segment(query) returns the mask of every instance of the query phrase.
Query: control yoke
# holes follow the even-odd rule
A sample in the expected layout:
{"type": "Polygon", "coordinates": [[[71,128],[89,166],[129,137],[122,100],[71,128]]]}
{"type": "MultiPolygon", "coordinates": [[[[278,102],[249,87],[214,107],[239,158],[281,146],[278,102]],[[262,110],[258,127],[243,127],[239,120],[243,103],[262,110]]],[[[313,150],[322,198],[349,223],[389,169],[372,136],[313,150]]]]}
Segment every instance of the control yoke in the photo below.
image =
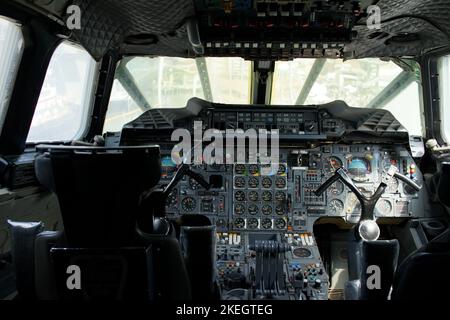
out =
{"type": "Polygon", "coordinates": [[[154,189],[141,200],[141,213],[137,222],[137,227],[138,233],[145,236],[145,234],[163,234],[167,235],[171,230],[171,225],[166,217],[166,204],[167,198],[184,176],[189,176],[206,189],[209,190],[211,186],[201,175],[192,171],[188,164],[182,163],[179,167],[173,178],[167,186],[163,189],[154,189]]]}
{"type": "Polygon", "coordinates": [[[176,173],[173,178],[168,185],[164,188],[163,193],[164,194],[166,199],[183,177],[187,175],[188,176],[193,179],[198,183],[204,188],[208,191],[211,187],[211,184],[206,181],[203,177],[203,176],[191,170],[189,165],[184,163],[182,163],[179,167],[176,173]]]}
{"type": "Polygon", "coordinates": [[[418,191],[422,188],[407,177],[399,173],[396,166],[391,166],[388,171],[384,172],[382,176],[382,181],[373,195],[369,197],[363,194],[348,175],[345,169],[339,168],[331,178],[330,178],[315,191],[315,196],[320,196],[334,183],[340,180],[355,194],[361,205],[361,215],[358,224],[359,225],[358,230],[359,236],[366,241],[374,241],[378,239],[380,235],[380,230],[375,221],[374,214],[375,207],[382,194],[383,194],[390,180],[396,178],[408,185],[415,190],[418,191]]]}

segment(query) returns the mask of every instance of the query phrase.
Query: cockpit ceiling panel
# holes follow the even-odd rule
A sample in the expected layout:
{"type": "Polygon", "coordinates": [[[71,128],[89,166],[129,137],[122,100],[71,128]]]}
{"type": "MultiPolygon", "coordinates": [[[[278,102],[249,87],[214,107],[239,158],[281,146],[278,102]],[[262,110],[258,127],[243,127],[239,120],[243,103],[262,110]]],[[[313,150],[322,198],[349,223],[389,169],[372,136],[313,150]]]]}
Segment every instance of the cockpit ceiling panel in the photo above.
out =
{"type": "Polygon", "coordinates": [[[369,30],[363,22],[361,26],[356,26],[355,29],[358,33],[357,38],[345,47],[345,58],[352,58],[378,57],[389,56],[417,56],[433,49],[448,46],[450,41],[450,1],[446,0],[380,0],[377,5],[380,7],[382,21],[389,21],[381,23],[380,37],[374,37],[376,30],[369,30]],[[417,34],[418,40],[404,41],[391,39],[394,35],[409,34],[417,34]],[[395,17],[405,16],[404,18],[398,18],[395,17]]]}
{"type": "Polygon", "coordinates": [[[75,38],[89,51],[94,58],[99,59],[110,49],[122,47],[127,36],[152,35],[158,39],[155,44],[145,44],[147,53],[159,55],[159,54],[181,56],[186,56],[189,48],[186,32],[184,25],[185,20],[195,14],[193,2],[189,0],[169,0],[159,1],[137,0],[75,0],[74,4],[79,5],[82,13],[81,24],[81,29],[74,33],[75,38]]]}
{"type": "MultiPolygon", "coordinates": [[[[104,0],[74,0],[73,4],[79,5],[82,11],[81,30],[74,31],[73,38],[79,42],[98,60],[110,49],[120,49],[122,53],[191,57],[195,55],[189,43],[185,23],[190,18],[196,16],[196,10],[193,0],[104,0]],[[139,43],[126,41],[130,36],[143,41],[139,43]],[[146,36],[149,36],[149,41],[145,42],[146,36]],[[150,41],[153,36],[155,41],[150,41]]],[[[346,43],[343,55],[345,59],[372,57],[382,57],[417,56],[433,49],[450,45],[450,21],[448,17],[450,13],[450,0],[381,0],[376,3],[381,9],[382,30],[370,30],[363,19],[358,20],[353,29],[358,32],[350,43],[346,43]]],[[[293,54],[288,58],[295,58],[293,54]]],[[[364,1],[363,6],[368,4],[364,1]]]]}

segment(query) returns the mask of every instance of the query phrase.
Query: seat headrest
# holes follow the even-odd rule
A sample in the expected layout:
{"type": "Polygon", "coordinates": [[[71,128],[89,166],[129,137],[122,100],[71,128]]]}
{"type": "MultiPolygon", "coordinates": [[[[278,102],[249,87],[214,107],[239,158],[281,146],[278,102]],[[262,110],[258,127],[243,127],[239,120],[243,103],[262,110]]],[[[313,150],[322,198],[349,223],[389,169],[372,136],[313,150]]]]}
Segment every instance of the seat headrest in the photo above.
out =
{"type": "Polygon", "coordinates": [[[158,146],[129,147],[112,148],[92,147],[38,146],[39,154],[36,158],[35,164],[36,176],[40,182],[54,192],[58,198],[67,239],[69,246],[92,247],[126,246],[133,243],[139,203],[142,194],[157,185],[161,175],[161,168],[160,151],[158,146]]]}
{"type": "MultiPolygon", "coordinates": [[[[161,174],[160,151],[159,146],[125,147],[111,148],[101,147],[37,145],[38,156],[36,157],[35,166],[36,175],[40,183],[55,193],[62,185],[61,177],[70,175],[79,181],[84,181],[90,183],[94,182],[98,185],[105,184],[105,187],[111,187],[111,182],[118,184],[123,183],[124,179],[103,179],[108,175],[113,177],[115,176],[119,178],[128,177],[129,187],[140,189],[141,192],[149,189],[155,186],[159,181],[161,174]]],[[[70,181],[66,181],[64,185],[70,184],[70,181]]]]}

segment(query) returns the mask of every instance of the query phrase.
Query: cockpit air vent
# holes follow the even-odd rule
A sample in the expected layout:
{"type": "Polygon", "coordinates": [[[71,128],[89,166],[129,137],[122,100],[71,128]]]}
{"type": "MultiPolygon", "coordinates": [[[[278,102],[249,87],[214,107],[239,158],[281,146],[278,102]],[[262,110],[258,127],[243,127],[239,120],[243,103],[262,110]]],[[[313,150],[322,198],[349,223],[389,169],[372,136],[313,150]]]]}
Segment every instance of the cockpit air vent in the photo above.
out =
{"type": "Polygon", "coordinates": [[[176,116],[168,112],[164,112],[164,114],[162,110],[154,110],[150,110],[144,113],[137,119],[130,123],[124,126],[131,129],[135,128],[158,129],[169,129],[173,128],[173,121],[176,116]]]}
{"type": "Polygon", "coordinates": [[[407,131],[395,118],[391,113],[384,110],[381,110],[374,113],[366,120],[359,124],[357,131],[382,132],[405,132],[407,131]]]}

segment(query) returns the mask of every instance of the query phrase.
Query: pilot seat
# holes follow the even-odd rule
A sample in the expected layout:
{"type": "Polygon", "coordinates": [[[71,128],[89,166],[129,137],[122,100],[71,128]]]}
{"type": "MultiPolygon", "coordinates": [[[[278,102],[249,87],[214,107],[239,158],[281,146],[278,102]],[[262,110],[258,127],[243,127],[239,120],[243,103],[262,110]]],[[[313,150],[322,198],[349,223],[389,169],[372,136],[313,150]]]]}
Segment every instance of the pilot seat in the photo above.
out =
{"type": "MultiPolygon", "coordinates": [[[[207,252],[214,257],[214,230],[207,221],[181,223],[179,227],[169,227],[166,233],[150,228],[153,232],[142,231],[138,222],[153,219],[139,217],[153,212],[145,212],[145,197],[155,190],[161,175],[160,151],[158,146],[107,148],[95,147],[43,146],[37,148],[39,153],[35,162],[36,175],[40,183],[56,194],[59,202],[64,228],[63,232],[43,231],[42,223],[26,224],[10,221],[13,236],[12,252],[15,263],[18,294],[19,298],[78,300],[112,299],[129,300],[188,300],[195,298],[194,281],[201,283],[198,271],[192,272],[196,251],[187,252],[192,246],[203,253],[207,252]],[[177,228],[179,236],[184,234],[183,250],[177,237],[177,228]],[[81,279],[76,278],[77,271],[81,279]]],[[[197,263],[195,270],[199,267],[212,269],[203,281],[207,287],[214,287],[214,258],[204,258],[197,263]]]]}

